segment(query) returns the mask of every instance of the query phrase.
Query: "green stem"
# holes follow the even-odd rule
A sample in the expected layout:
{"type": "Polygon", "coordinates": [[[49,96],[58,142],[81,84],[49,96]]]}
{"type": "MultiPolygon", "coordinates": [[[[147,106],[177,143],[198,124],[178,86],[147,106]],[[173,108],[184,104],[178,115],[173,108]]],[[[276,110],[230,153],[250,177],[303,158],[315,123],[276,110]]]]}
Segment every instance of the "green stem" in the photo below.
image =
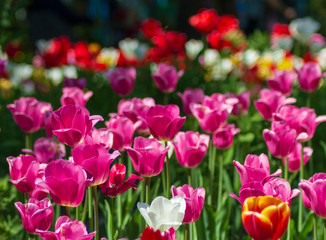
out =
{"type": "Polygon", "coordinates": [[[118,223],[117,229],[120,229],[122,222],[122,202],[121,195],[120,195],[116,197],[117,205],[117,225],[118,223]]]}
{"type": "Polygon", "coordinates": [[[88,211],[89,227],[89,232],[92,232],[94,228],[93,227],[93,216],[92,199],[92,188],[90,187],[88,187],[87,191],[88,195],[87,193],[88,201],[88,211]]]}
{"type": "Polygon", "coordinates": [[[111,208],[111,205],[110,205],[108,200],[105,200],[105,205],[107,213],[107,236],[108,240],[113,240],[113,231],[114,233],[113,224],[113,216],[111,208]]]}
{"type": "Polygon", "coordinates": [[[94,208],[94,222],[96,234],[95,235],[95,240],[99,240],[99,222],[98,205],[97,188],[97,186],[93,186],[92,189],[93,194],[94,208]]]}
{"type": "Polygon", "coordinates": [[[210,191],[208,197],[208,204],[211,205],[212,205],[214,188],[213,184],[214,182],[214,177],[215,165],[215,161],[216,149],[211,140],[210,142],[209,157],[209,187],[210,191]]]}
{"type": "Polygon", "coordinates": [[[189,240],[189,225],[190,224],[186,223],[185,230],[185,240],[189,240]]]}
{"type": "Polygon", "coordinates": [[[61,206],[57,204],[56,207],[55,215],[55,219],[58,219],[60,217],[61,207],[61,206]]]}
{"type": "MultiPolygon", "coordinates": [[[[133,167],[131,159],[130,160],[126,151],[125,153],[125,158],[127,162],[127,168],[128,166],[127,172],[129,177],[132,173],[132,171],[133,167]]],[[[131,203],[132,201],[132,189],[129,189],[127,192],[127,197],[128,203],[131,203]]]]}
{"type": "Polygon", "coordinates": [[[76,212],[76,216],[75,219],[78,220],[79,220],[79,213],[80,205],[75,208],[76,212]]]}
{"type": "Polygon", "coordinates": [[[191,187],[192,185],[192,168],[188,168],[188,183],[191,187]]]}
{"type": "MultiPolygon", "coordinates": [[[[303,208],[302,193],[300,193],[299,205],[298,218],[298,232],[300,233],[302,229],[302,222],[303,208]]],[[[304,167],[303,158],[304,154],[303,149],[304,149],[302,145],[301,157],[300,162],[300,180],[303,179],[304,179],[304,167]]]]}
{"type": "Polygon", "coordinates": [[[314,214],[314,230],[313,234],[314,240],[317,240],[317,215],[314,214]]]}
{"type": "Polygon", "coordinates": [[[28,149],[32,149],[32,133],[26,133],[25,138],[25,148],[28,149]]]}
{"type": "Polygon", "coordinates": [[[287,182],[288,180],[288,157],[285,157],[284,173],[284,178],[287,182]]]}
{"type": "Polygon", "coordinates": [[[148,177],[146,179],[146,196],[145,200],[146,198],[146,203],[149,204],[150,204],[150,183],[151,179],[152,178],[148,177]]]}
{"type": "Polygon", "coordinates": [[[81,221],[84,222],[85,222],[87,213],[88,206],[87,208],[88,204],[88,197],[87,197],[88,195],[86,191],[86,198],[85,196],[84,201],[83,212],[81,221]]]}
{"type": "Polygon", "coordinates": [[[218,191],[218,198],[217,207],[219,211],[221,209],[221,205],[223,186],[223,150],[220,150],[219,169],[219,174],[218,191]]]}
{"type": "Polygon", "coordinates": [[[71,218],[70,209],[70,207],[68,206],[66,206],[66,213],[69,218],[71,218]]]}
{"type": "Polygon", "coordinates": [[[166,182],[166,170],[164,166],[163,169],[161,173],[162,177],[163,194],[165,197],[167,194],[166,191],[167,193],[166,185],[167,187],[166,182]]]}
{"type": "Polygon", "coordinates": [[[323,218],[324,224],[324,240],[326,240],[326,220],[324,219],[323,218]]]}
{"type": "Polygon", "coordinates": [[[163,105],[166,105],[164,106],[168,105],[169,100],[168,96],[169,98],[168,93],[164,93],[163,100],[163,105]]]}
{"type": "Polygon", "coordinates": [[[169,200],[170,196],[171,181],[170,176],[170,163],[169,158],[167,153],[166,158],[166,196],[169,200]]]}

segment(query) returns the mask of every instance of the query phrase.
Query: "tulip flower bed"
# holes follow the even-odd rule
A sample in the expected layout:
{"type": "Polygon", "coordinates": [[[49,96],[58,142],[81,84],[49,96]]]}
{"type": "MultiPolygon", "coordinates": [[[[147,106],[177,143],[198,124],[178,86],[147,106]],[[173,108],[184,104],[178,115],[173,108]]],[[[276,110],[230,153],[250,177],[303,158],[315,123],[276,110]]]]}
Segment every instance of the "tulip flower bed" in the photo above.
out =
{"type": "Polygon", "coordinates": [[[326,238],[326,172],[324,161],[326,153],[325,126],[321,123],[326,121],[326,103],[323,99],[326,89],[323,83],[323,72],[326,68],[326,49],[324,38],[316,32],[320,25],[309,18],[293,20],[290,25],[275,24],[269,45],[260,50],[254,48],[254,42],[245,36],[239,28],[237,19],[231,16],[218,16],[214,10],[202,10],[189,19],[189,23],[203,36],[203,40],[188,40],[185,34],[164,29],[158,21],[150,18],[141,24],[142,40],[126,39],[121,41],[118,48],[101,48],[98,44],[81,42],[73,43],[66,37],[58,37],[41,43],[30,64],[18,62],[8,52],[0,54],[1,132],[1,159],[7,159],[8,164],[1,162],[2,177],[0,183],[0,239],[6,239],[142,239],[184,240],[207,239],[319,239],[326,238]]]}

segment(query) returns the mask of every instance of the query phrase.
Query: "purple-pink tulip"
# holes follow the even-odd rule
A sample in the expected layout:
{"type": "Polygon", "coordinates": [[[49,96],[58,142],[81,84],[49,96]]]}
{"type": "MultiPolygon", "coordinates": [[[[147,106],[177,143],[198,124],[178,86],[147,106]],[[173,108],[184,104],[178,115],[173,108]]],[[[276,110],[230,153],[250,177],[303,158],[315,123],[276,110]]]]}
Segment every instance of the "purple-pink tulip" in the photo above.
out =
{"type": "Polygon", "coordinates": [[[230,98],[235,98],[239,101],[233,106],[232,113],[233,115],[238,116],[242,116],[246,114],[247,114],[250,104],[250,93],[249,91],[245,91],[239,94],[229,93],[227,93],[227,97],[230,98]]]}
{"type": "Polygon", "coordinates": [[[261,97],[260,99],[255,101],[254,104],[259,113],[261,114],[264,119],[269,121],[272,120],[273,114],[276,113],[281,106],[291,104],[296,102],[296,98],[287,98],[280,92],[275,90],[263,89],[260,92],[261,97]]]}
{"type": "Polygon", "coordinates": [[[325,204],[326,198],[325,199],[326,177],[326,173],[315,173],[309,180],[301,179],[299,186],[302,190],[302,197],[303,203],[308,210],[313,210],[314,213],[319,216],[325,219],[326,219],[326,208],[325,204]]]}
{"type": "Polygon", "coordinates": [[[92,139],[94,143],[98,144],[104,147],[108,150],[109,150],[112,148],[113,142],[113,134],[109,129],[105,128],[95,129],[97,128],[92,128],[88,134],[92,139]]]}
{"type": "Polygon", "coordinates": [[[76,87],[66,87],[62,89],[63,95],[62,95],[60,100],[63,107],[64,106],[70,104],[82,106],[85,106],[87,102],[93,94],[92,90],[85,93],[80,88],[76,87]]]}
{"type": "Polygon", "coordinates": [[[95,144],[90,137],[87,137],[83,143],[78,145],[73,148],[71,152],[74,162],[79,165],[83,167],[84,170],[86,170],[89,179],[92,179],[88,186],[95,186],[103,183],[107,180],[109,173],[111,164],[116,158],[120,156],[120,154],[118,151],[114,151],[111,155],[106,148],[98,144],[95,144]]]}
{"type": "Polygon", "coordinates": [[[12,178],[8,180],[17,188],[17,190],[23,193],[27,193],[32,191],[35,187],[35,180],[38,176],[39,168],[39,164],[35,158],[36,157],[34,157],[30,155],[22,155],[22,154],[17,157],[9,157],[8,156],[7,161],[9,165],[9,172],[11,177],[12,178]]]}
{"type": "Polygon", "coordinates": [[[279,91],[280,92],[286,96],[290,96],[292,91],[292,85],[294,81],[297,77],[297,74],[293,72],[288,70],[284,70],[280,71],[275,70],[274,73],[273,77],[268,78],[267,81],[268,86],[273,90],[279,91]]]}
{"type": "Polygon", "coordinates": [[[155,106],[155,100],[152,98],[146,98],[142,99],[138,98],[133,98],[129,100],[122,99],[119,103],[118,106],[118,113],[119,115],[127,117],[135,123],[140,120],[141,120],[141,125],[137,128],[137,132],[141,134],[148,135],[150,132],[148,128],[146,123],[141,119],[138,118],[144,118],[146,115],[150,107],[155,106]]]}
{"type": "Polygon", "coordinates": [[[80,205],[84,197],[85,190],[90,180],[87,179],[87,175],[85,171],[81,166],[67,160],[59,159],[48,164],[45,170],[44,177],[45,181],[39,182],[38,185],[45,188],[49,190],[52,200],[57,204],[62,206],[75,207],[80,205]]]}
{"type": "Polygon", "coordinates": [[[36,200],[37,199],[30,198],[28,202],[29,203],[24,204],[20,202],[16,202],[15,205],[16,208],[19,212],[22,218],[22,224],[24,229],[28,232],[32,234],[33,234],[40,230],[42,231],[46,231],[50,228],[53,218],[53,207],[50,201],[50,199],[46,198],[40,201],[36,200]]]}
{"type": "Polygon", "coordinates": [[[201,187],[199,187],[194,190],[192,186],[186,184],[181,187],[176,188],[175,186],[171,186],[172,195],[173,197],[178,196],[179,196],[185,199],[186,203],[186,208],[185,215],[183,221],[183,223],[191,223],[197,221],[200,216],[204,204],[205,198],[205,189],[201,187]]]}
{"type": "Polygon", "coordinates": [[[268,129],[264,129],[263,132],[263,136],[267,145],[268,149],[273,156],[281,159],[287,157],[291,152],[295,144],[296,132],[294,129],[288,129],[276,131],[273,131],[268,129]]]}
{"type": "Polygon", "coordinates": [[[87,82],[86,78],[82,78],[78,79],[74,78],[69,78],[65,77],[63,83],[63,87],[77,87],[81,89],[82,89],[86,88],[87,82]]]}
{"type": "Polygon", "coordinates": [[[80,240],[91,240],[95,236],[96,232],[93,232],[88,234],[86,227],[82,221],[75,220],[71,219],[67,216],[60,216],[57,220],[55,226],[55,232],[43,231],[38,231],[38,233],[41,237],[44,240],[80,240]]]}
{"type": "Polygon", "coordinates": [[[295,129],[297,134],[296,140],[300,142],[305,142],[309,140],[314,136],[315,130],[319,123],[326,121],[326,115],[319,116],[317,117],[314,110],[306,107],[299,108],[291,105],[281,107],[274,117],[274,121],[272,125],[273,129],[282,128],[286,128],[295,129]]]}
{"type": "Polygon", "coordinates": [[[270,173],[270,169],[269,160],[267,156],[268,155],[262,154],[258,156],[256,155],[249,154],[246,158],[243,165],[236,161],[233,161],[234,164],[239,174],[241,183],[243,185],[249,182],[255,181],[260,182],[274,176],[278,176],[283,172],[279,168],[275,173],[271,174],[270,173]]]}
{"type": "Polygon", "coordinates": [[[128,154],[132,161],[135,171],[139,174],[146,177],[151,177],[160,174],[164,166],[164,160],[167,153],[170,147],[165,148],[157,139],[151,138],[136,137],[134,140],[134,144],[133,148],[128,147],[126,150],[128,154]]]}
{"type": "Polygon", "coordinates": [[[306,62],[298,71],[297,69],[298,78],[298,82],[301,89],[308,92],[312,92],[316,90],[319,86],[320,81],[322,77],[322,72],[320,67],[317,63],[313,62],[306,62]]]}
{"type": "Polygon", "coordinates": [[[126,147],[130,147],[132,144],[134,133],[137,128],[141,125],[140,121],[133,123],[129,118],[115,114],[112,114],[110,120],[105,122],[106,127],[108,128],[109,132],[113,134],[113,139],[112,146],[113,150],[124,151],[126,147]]]}
{"type": "Polygon", "coordinates": [[[108,178],[106,182],[100,185],[101,190],[103,194],[112,198],[123,193],[132,187],[137,190],[137,185],[135,184],[136,180],[144,181],[144,179],[134,174],[132,174],[124,181],[125,176],[126,172],[126,167],[122,164],[114,164],[110,170],[109,178],[108,178]]]}
{"type": "Polygon", "coordinates": [[[42,102],[30,97],[22,97],[17,100],[15,100],[13,104],[10,104],[6,107],[11,111],[14,120],[17,124],[24,132],[31,133],[37,131],[45,126],[45,114],[52,111],[52,107],[50,103],[42,102]]]}
{"type": "Polygon", "coordinates": [[[217,129],[213,134],[212,138],[213,144],[216,148],[221,149],[226,149],[230,147],[233,143],[234,136],[241,131],[240,130],[240,129],[235,128],[235,125],[233,124],[225,124],[225,125],[217,129]]]}
{"type": "Polygon", "coordinates": [[[150,108],[147,113],[144,119],[148,126],[150,131],[154,138],[164,141],[168,141],[172,140],[181,128],[185,121],[186,117],[180,117],[180,110],[178,106],[170,104],[166,106],[160,105],[156,105],[150,108]]]}
{"type": "Polygon", "coordinates": [[[136,69],[131,67],[129,68],[117,67],[119,68],[113,69],[108,73],[106,75],[115,93],[120,96],[126,96],[130,94],[133,90],[135,84],[136,78],[136,69]]]}
{"type": "Polygon", "coordinates": [[[163,63],[159,63],[158,67],[156,72],[152,74],[152,79],[153,77],[154,82],[160,91],[167,93],[173,92],[176,88],[178,80],[182,76],[184,71],[182,70],[181,69],[178,73],[175,67],[171,65],[163,63]]]}
{"type": "Polygon", "coordinates": [[[186,115],[192,115],[192,113],[190,109],[190,104],[195,103],[201,104],[205,96],[204,91],[200,88],[193,88],[195,89],[190,88],[186,88],[183,94],[179,92],[178,91],[178,95],[181,99],[183,104],[183,110],[186,115]]]}
{"type": "MultiPolygon", "coordinates": [[[[288,164],[288,168],[290,172],[296,172],[300,170],[300,166],[302,153],[302,144],[298,142],[296,142],[291,152],[288,156],[287,158],[288,164]]],[[[313,151],[312,148],[308,147],[304,147],[303,150],[303,164],[306,165],[306,164],[312,155],[313,151]]],[[[285,158],[283,158],[283,162],[285,166],[285,158]]]]}
{"type": "Polygon", "coordinates": [[[192,168],[196,167],[200,165],[207,152],[210,138],[209,135],[203,134],[199,134],[198,132],[188,131],[186,132],[179,132],[175,138],[172,142],[175,151],[176,157],[181,166],[188,168],[192,168]]]}
{"type": "Polygon", "coordinates": [[[51,128],[53,134],[57,136],[59,141],[72,147],[82,142],[88,133],[91,129],[98,121],[102,121],[104,119],[100,116],[96,115],[90,117],[89,111],[85,107],[72,105],[63,106],[58,110],[54,111],[51,115],[48,120],[49,124],[49,128],[51,128]]]}

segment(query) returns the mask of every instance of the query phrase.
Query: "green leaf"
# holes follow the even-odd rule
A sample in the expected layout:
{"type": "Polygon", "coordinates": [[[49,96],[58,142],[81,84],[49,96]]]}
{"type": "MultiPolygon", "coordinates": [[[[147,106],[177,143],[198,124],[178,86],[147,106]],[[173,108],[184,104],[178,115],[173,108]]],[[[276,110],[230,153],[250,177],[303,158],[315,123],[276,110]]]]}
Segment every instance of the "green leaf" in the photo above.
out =
{"type": "Polygon", "coordinates": [[[308,234],[312,231],[314,224],[314,213],[311,211],[306,218],[303,224],[301,232],[300,231],[299,235],[300,238],[298,239],[302,240],[306,239],[308,234]]]}
{"type": "Polygon", "coordinates": [[[239,137],[239,141],[242,143],[251,143],[255,138],[255,137],[254,133],[250,132],[245,134],[240,134],[239,137]]]}

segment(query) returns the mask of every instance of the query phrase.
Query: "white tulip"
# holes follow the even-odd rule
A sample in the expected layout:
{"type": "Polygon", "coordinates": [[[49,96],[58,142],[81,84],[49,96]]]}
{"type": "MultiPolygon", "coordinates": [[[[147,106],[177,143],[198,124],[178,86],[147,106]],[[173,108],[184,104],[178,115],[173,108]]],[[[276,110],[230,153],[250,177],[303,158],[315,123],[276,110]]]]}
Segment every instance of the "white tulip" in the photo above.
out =
{"type": "Polygon", "coordinates": [[[172,227],[176,230],[182,223],[185,213],[186,203],[183,197],[177,196],[170,199],[170,200],[164,197],[160,196],[160,197],[155,198],[152,202],[150,206],[145,203],[138,203],[137,206],[140,212],[149,226],[155,230],[160,230],[162,233],[172,227]]]}

